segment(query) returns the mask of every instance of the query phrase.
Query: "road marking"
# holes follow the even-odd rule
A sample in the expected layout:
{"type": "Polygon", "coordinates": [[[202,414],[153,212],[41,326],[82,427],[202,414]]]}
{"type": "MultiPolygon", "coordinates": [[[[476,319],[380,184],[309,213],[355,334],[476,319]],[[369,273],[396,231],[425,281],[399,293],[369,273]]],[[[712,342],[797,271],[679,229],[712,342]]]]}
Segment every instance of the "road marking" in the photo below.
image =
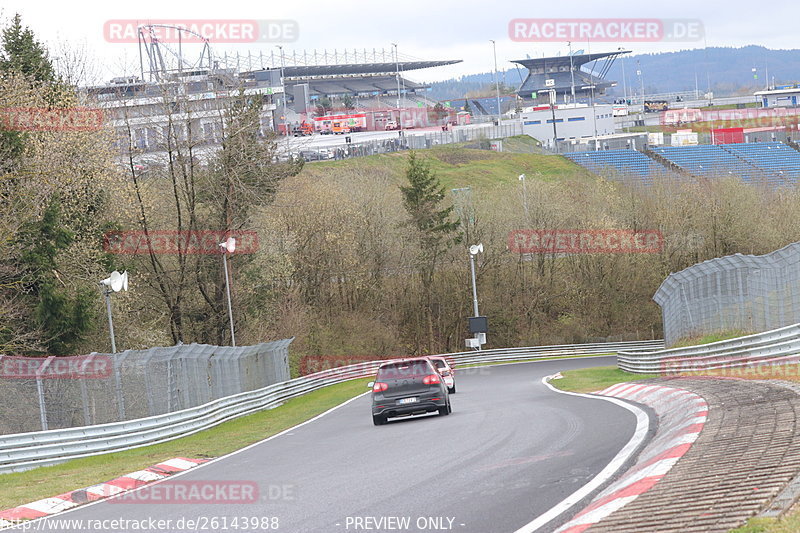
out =
{"type": "MultiPolygon", "coordinates": [[[[116,499],[137,491],[157,485],[166,481],[171,480],[203,467],[233,456],[260,445],[290,432],[305,425],[315,421],[348,404],[370,393],[370,391],[367,391],[327,410],[312,418],[260,441],[220,457],[198,464],[191,469],[176,473],[170,476],[160,480],[128,490],[101,500],[98,500],[65,510],[58,515],[61,516],[79,509],[83,510],[95,505],[116,499]]],[[[31,528],[30,524],[51,518],[51,516],[43,516],[43,517],[28,521],[24,524],[9,529],[18,529],[22,527],[27,530],[31,528]]],[[[174,459],[160,464],[171,466],[175,466],[174,459]]]]}
{"type": "Polygon", "coordinates": [[[604,469],[591,480],[573,493],[550,509],[527,524],[518,529],[515,533],[531,533],[547,524],[580,502],[593,491],[606,482],[626,463],[639,448],[646,438],[650,427],[649,417],[643,409],[616,398],[591,395],[564,391],[554,388],[548,381],[549,376],[542,378],[542,383],[553,391],[558,393],[593,399],[598,399],[611,402],[633,413],[636,418],[636,428],[634,434],[628,442],[604,469]]]}

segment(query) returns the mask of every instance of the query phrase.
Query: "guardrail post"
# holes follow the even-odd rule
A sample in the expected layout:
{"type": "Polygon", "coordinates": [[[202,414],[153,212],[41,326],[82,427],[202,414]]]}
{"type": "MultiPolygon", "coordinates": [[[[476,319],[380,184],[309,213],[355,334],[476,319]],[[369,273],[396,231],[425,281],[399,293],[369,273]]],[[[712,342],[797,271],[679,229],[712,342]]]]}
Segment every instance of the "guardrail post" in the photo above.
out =
{"type": "Polygon", "coordinates": [[[121,364],[119,355],[113,358],[114,364],[114,371],[116,395],[119,419],[121,421],[125,421],[125,407],[120,368],[121,364]]]}
{"type": "Polygon", "coordinates": [[[48,430],[48,425],[46,407],[46,401],[45,399],[41,374],[47,368],[54,357],[50,356],[46,360],[38,370],[37,368],[36,376],[37,392],[40,411],[40,420],[43,432],[48,430]]]}
{"type": "Polygon", "coordinates": [[[41,383],[41,379],[37,374],[36,380],[40,413],[40,419],[43,432],[48,430],[46,410],[45,401],[42,382],[41,383]]]}

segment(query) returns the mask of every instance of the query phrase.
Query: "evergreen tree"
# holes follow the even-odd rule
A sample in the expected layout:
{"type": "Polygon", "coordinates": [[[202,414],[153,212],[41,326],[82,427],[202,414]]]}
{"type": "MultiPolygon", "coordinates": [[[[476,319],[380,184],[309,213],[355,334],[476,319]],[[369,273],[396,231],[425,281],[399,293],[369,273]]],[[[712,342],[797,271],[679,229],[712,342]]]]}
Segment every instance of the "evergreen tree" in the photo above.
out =
{"type": "MultiPolygon", "coordinates": [[[[56,80],[55,71],[44,46],[36,39],[32,31],[28,27],[23,28],[20,15],[16,14],[12,20],[10,25],[4,29],[0,35],[0,73],[11,73],[25,76],[33,82],[55,85],[56,80]]],[[[26,136],[24,132],[0,129],[0,172],[7,172],[12,168],[14,163],[22,153],[25,145],[26,136]]],[[[58,91],[53,87],[48,93],[48,100],[53,100],[58,91]]]]}
{"type": "Polygon", "coordinates": [[[20,232],[19,241],[25,247],[20,258],[24,270],[22,284],[35,303],[34,317],[37,325],[43,334],[43,341],[50,355],[67,355],[72,353],[75,347],[94,326],[93,295],[84,289],[71,294],[64,285],[58,271],[58,253],[72,244],[74,237],[72,233],[63,227],[61,219],[61,206],[58,198],[54,196],[45,210],[41,219],[28,225],[20,232]]]}
{"type": "Polygon", "coordinates": [[[34,33],[27,27],[23,28],[20,15],[16,14],[9,26],[2,31],[0,55],[0,72],[15,72],[23,74],[39,82],[56,82],[55,72],[46,49],[43,44],[36,40],[34,33]]]}
{"type": "Polygon", "coordinates": [[[415,153],[411,151],[406,174],[408,185],[399,187],[403,196],[404,206],[410,217],[411,224],[417,232],[420,246],[419,264],[425,303],[424,308],[427,320],[429,350],[434,350],[433,311],[432,290],[436,265],[451,247],[461,242],[462,236],[458,229],[460,224],[459,220],[452,220],[453,206],[444,207],[445,191],[427,161],[417,158],[415,153]]]}

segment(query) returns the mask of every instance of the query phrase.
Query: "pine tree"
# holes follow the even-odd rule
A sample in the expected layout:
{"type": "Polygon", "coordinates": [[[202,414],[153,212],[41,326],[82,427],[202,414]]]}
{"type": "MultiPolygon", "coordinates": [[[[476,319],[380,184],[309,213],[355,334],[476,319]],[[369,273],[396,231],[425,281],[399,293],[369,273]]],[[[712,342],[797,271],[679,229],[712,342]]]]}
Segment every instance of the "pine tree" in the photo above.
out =
{"type": "Polygon", "coordinates": [[[27,27],[23,28],[20,15],[16,13],[10,25],[2,31],[0,58],[0,72],[15,72],[26,75],[39,82],[56,82],[55,72],[46,49],[43,44],[36,40],[34,33],[27,27]]]}
{"type": "MultiPolygon", "coordinates": [[[[16,14],[9,26],[4,29],[0,35],[0,72],[25,76],[35,83],[44,83],[52,86],[56,85],[55,71],[44,46],[36,40],[32,31],[28,27],[23,28],[20,15],[16,14]]],[[[0,172],[9,171],[23,152],[26,140],[26,136],[23,132],[0,129],[0,172]]],[[[48,101],[54,101],[56,95],[60,92],[59,88],[53,87],[47,91],[48,101]]]]}
{"type": "Polygon", "coordinates": [[[72,353],[75,347],[94,326],[93,295],[84,289],[71,293],[63,284],[58,271],[58,253],[72,244],[74,238],[73,234],[62,226],[60,200],[54,196],[45,210],[41,219],[25,227],[21,233],[19,241],[25,248],[20,258],[24,271],[22,282],[31,298],[35,301],[35,320],[44,337],[43,341],[50,355],[67,355],[72,353]]]}
{"type": "Polygon", "coordinates": [[[453,206],[443,207],[442,203],[445,198],[444,188],[440,183],[427,161],[417,158],[415,153],[411,151],[406,174],[409,185],[400,187],[404,201],[404,206],[410,217],[410,222],[417,232],[420,246],[419,265],[425,301],[425,312],[427,320],[429,349],[434,350],[433,311],[432,290],[436,265],[445,253],[453,246],[461,242],[462,236],[458,229],[460,224],[459,220],[452,220],[453,206]]]}

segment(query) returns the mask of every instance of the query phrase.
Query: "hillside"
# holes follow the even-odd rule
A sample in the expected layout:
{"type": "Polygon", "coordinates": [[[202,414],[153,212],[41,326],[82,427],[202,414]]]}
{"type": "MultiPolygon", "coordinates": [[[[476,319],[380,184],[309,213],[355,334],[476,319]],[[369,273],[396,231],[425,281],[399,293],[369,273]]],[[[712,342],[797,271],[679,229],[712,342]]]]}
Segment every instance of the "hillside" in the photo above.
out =
{"type": "MultiPolygon", "coordinates": [[[[446,189],[468,186],[485,188],[518,183],[518,176],[524,173],[532,179],[550,182],[575,179],[592,179],[592,174],[581,167],[562,157],[532,153],[522,153],[498,152],[454,146],[443,146],[419,151],[419,154],[429,159],[432,167],[446,189]]],[[[393,182],[402,183],[407,162],[407,154],[402,152],[363,157],[340,161],[323,162],[306,165],[300,176],[321,176],[339,172],[357,172],[364,175],[376,173],[386,174],[393,182]]],[[[521,140],[513,138],[504,140],[505,145],[511,149],[527,145],[521,140]]]]}

